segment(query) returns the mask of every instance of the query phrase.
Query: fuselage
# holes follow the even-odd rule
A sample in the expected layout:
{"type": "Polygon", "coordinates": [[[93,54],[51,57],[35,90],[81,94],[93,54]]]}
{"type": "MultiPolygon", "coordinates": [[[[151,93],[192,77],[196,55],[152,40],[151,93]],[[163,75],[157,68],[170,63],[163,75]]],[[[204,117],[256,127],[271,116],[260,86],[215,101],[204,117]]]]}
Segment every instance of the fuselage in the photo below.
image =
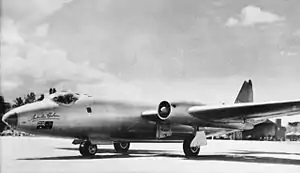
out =
{"type": "MultiPolygon", "coordinates": [[[[181,141],[195,134],[195,128],[203,128],[207,136],[211,134],[225,133],[233,130],[236,126],[229,123],[209,122],[191,116],[186,112],[190,106],[197,105],[196,103],[178,103],[174,106],[174,110],[171,120],[176,121],[177,114],[181,123],[168,123],[166,122],[162,123],[149,120],[142,118],[141,115],[145,110],[157,110],[157,105],[153,104],[138,102],[120,101],[94,98],[89,96],[66,92],[62,92],[53,94],[41,101],[19,107],[8,112],[3,118],[11,126],[19,130],[33,134],[57,137],[85,139],[101,141],[181,141]],[[191,125],[197,121],[198,127],[191,125]]],[[[237,123],[238,127],[241,124],[237,123]]]]}
{"type": "Polygon", "coordinates": [[[10,111],[8,114],[17,114],[17,120],[15,124],[9,124],[16,129],[33,134],[57,137],[64,137],[86,139],[95,139],[104,141],[131,140],[129,141],[152,140],[181,140],[193,133],[193,127],[182,125],[167,125],[158,127],[156,123],[147,121],[140,116],[143,111],[147,110],[156,109],[156,105],[152,105],[147,103],[136,103],[125,101],[114,101],[97,99],[84,95],[73,95],[76,97],[76,101],[66,104],[60,102],[55,100],[59,94],[50,97],[42,101],[29,104],[19,107],[10,111]],[[163,137],[159,137],[158,130],[167,133],[172,133],[163,137]]]}

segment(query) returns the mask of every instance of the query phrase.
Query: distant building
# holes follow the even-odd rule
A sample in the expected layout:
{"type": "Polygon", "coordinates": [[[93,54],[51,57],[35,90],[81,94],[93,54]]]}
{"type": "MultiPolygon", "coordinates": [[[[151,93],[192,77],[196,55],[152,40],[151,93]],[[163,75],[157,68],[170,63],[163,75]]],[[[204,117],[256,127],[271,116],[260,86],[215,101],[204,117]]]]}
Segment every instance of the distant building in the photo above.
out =
{"type": "Polygon", "coordinates": [[[243,131],[243,139],[256,140],[285,140],[285,138],[286,128],[281,126],[281,119],[276,119],[276,123],[272,122],[273,121],[267,120],[266,122],[259,124],[254,127],[254,129],[248,130],[243,131]]]}
{"type": "Polygon", "coordinates": [[[241,131],[236,132],[232,133],[232,135],[230,135],[230,138],[234,140],[242,140],[243,138],[243,132],[241,131]]]}
{"type": "Polygon", "coordinates": [[[236,132],[231,135],[231,139],[238,140],[244,139],[245,140],[285,140],[285,138],[286,128],[281,126],[281,119],[276,119],[276,123],[272,122],[273,121],[268,120],[264,122],[254,126],[254,128],[250,130],[245,130],[241,132],[236,132]]]}
{"type": "Polygon", "coordinates": [[[300,139],[300,122],[290,122],[292,123],[288,123],[286,137],[287,140],[294,141],[299,141],[300,139]]]}
{"type": "Polygon", "coordinates": [[[299,141],[300,139],[300,133],[298,132],[290,132],[286,134],[286,139],[290,141],[299,141]]]}

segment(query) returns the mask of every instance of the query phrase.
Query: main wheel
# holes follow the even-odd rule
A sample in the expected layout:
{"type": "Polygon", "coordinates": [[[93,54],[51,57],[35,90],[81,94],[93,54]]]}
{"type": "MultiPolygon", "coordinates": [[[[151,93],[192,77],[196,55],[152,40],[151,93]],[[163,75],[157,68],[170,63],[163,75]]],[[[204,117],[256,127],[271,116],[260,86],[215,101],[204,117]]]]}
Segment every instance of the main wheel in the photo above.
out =
{"type": "Polygon", "coordinates": [[[186,157],[195,157],[199,154],[200,150],[200,147],[191,147],[190,145],[193,139],[193,137],[192,137],[185,139],[183,143],[183,150],[185,154],[186,157]]]}
{"type": "Polygon", "coordinates": [[[79,146],[79,150],[82,156],[91,156],[96,154],[97,152],[97,145],[91,144],[91,142],[89,141],[83,141],[79,146]]]}
{"type": "Polygon", "coordinates": [[[116,152],[121,153],[126,153],[128,150],[130,146],[130,143],[128,142],[116,142],[114,143],[114,147],[116,151],[116,152]]]}

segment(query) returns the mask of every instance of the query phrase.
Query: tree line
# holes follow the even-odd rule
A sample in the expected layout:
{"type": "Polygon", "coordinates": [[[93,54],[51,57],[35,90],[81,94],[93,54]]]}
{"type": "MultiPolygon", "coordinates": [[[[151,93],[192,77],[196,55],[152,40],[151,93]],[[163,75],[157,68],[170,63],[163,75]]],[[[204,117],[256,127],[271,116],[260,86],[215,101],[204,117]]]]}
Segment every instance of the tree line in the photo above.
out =
{"type": "MultiPolygon", "coordinates": [[[[1,132],[6,128],[6,124],[1,121],[2,120],[2,116],[7,112],[12,109],[26,104],[33,103],[38,101],[42,101],[44,98],[45,97],[44,94],[41,94],[38,98],[37,96],[34,92],[30,92],[23,97],[18,97],[13,100],[13,103],[6,102],[3,96],[1,94],[0,97],[0,132],[1,132]]],[[[52,94],[56,92],[56,89],[54,88],[50,88],[49,90],[49,94],[52,94]]]]}

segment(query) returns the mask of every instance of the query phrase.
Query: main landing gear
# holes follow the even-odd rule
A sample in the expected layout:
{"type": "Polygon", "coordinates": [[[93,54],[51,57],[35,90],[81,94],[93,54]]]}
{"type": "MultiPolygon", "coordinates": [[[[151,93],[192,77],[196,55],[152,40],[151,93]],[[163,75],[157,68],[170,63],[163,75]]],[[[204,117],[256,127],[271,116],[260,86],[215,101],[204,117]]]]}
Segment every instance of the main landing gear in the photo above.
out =
{"type": "MultiPolygon", "coordinates": [[[[194,136],[188,138],[183,141],[183,150],[186,157],[197,157],[200,151],[200,145],[198,146],[193,146],[192,148],[191,144],[194,138],[194,136]]],[[[88,141],[82,141],[79,146],[79,150],[82,156],[92,156],[96,154],[97,152],[97,146],[96,144],[92,144],[91,142],[87,140],[88,141]]],[[[130,143],[128,142],[115,142],[113,143],[115,151],[118,153],[127,153],[129,149],[130,145],[130,143]]]]}
{"type": "Polygon", "coordinates": [[[130,146],[130,143],[128,142],[114,142],[114,145],[113,143],[116,152],[119,153],[127,153],[128,150],[130,146]]]}
{"type": "Polygon", "coordinates": [[[200,146],[191,147],[191,145],[190,147],[192,141],[194,137],[190,137],[190,138],[185,139],[183,143],[183,150],[186,157],[194,157],[198,156],[198,155],[200,151],[200,146]]]}
{"type": "Polygon", "coordinates": [[[82,156],[92,156],[96,154],[97,152],[97,145],[93,144],[89,141],[82,141],[79,146],[79,150],[82,156]]]}
{"type": "MultiPolygon", "coordinates": [[[[82,156],[92,156],[96,154],[97,152],[97,146],[96,144],[92,144],[90,141],[86,140],[87,141],[82,141],[79,146],[79,151],[82,156]]],[[[127,153],[129,149],[130,145],[130,143],[128,142],[114,142],[113,144],[116,152],[119,153],[127,153]]]]}

